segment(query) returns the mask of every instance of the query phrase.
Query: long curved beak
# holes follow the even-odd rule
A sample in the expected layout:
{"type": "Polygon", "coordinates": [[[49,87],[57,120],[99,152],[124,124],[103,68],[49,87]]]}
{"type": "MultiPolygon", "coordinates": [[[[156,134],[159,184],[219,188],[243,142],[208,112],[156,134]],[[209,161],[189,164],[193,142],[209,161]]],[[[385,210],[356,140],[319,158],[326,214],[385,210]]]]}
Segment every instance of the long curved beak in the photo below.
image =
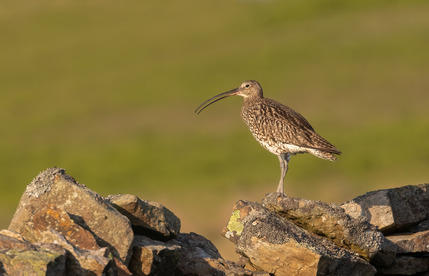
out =
{"type": "Polygon", "coordinates": [[[199,114],[200,112],[210,105],[224,98],[235,95],[238,93],[238,88],[231,90],[217,95],[203,102],[195,111],[195,113],[199,114]]]}

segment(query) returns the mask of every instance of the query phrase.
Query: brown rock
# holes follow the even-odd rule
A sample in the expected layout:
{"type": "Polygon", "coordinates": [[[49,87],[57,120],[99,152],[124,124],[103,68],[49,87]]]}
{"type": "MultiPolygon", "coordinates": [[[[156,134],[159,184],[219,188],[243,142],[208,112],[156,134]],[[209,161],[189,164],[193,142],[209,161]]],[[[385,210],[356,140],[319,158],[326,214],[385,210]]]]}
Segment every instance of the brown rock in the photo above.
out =
{"type": "Polygon", "coordinates": [[[47,274],[54,273],[50,275],[65,275],[66,271],[71,275],[118,275],[118,269],[113,264],[111,259],[107,258],[109,251],[105,248],[94,250],[86,250],[75,247],[60,233],[52,229],[46,229],[45,231],[38,233],[40,243],[31,243],[23,239],[16,233],[6,230],[2,230],[0,236],[0,252],[6,254],[0,256],[1,261],[6,268],[6,272],[10,275],[37,275],[45,270],[47,274]],[[58,260],[51,261],[52,264],[48,263],[45,269],[44,261],[48,262],[50,258],[54,258],[57,252],[61,255],[58,260]],[[60,261],[60,267],[56,267],[58,261],[60,261]],[[53,270],[49,267],[55,265],[53,270]],[[20,264],[15,267],[15,263],[20,264]]]}
{"type": "Polygon", "coordinates": [[[26,235],[29,241],[36,243],[56,244],[67,250],[67,268],[68,272],[77,275],[100,275],[113,267],[112,260],[107,257],[110,252],[107,248],[100,248],[91,233],[72,221],[66,212],[57,210],[52,207],[48,207],[40,210],[33,215],[32,219],[34,226],[30,228],[26,235]]]}
{"type": "Polygon", "coordinates": [[[110,269],[115,266],[112,260],[108,256],[110,252],[107,247],[99,248],[96,250],[89,250],[80,248],[70,243],[61,233],[49,228],[42,232],[38,232],[39,240],[40,242],[48,244],[56,244],[67,250],[68,253],[67,258],[67,271],[73,275],[101,275],[110,269]]]}
{"type": "Polygon", "coordinates": [[[274,211],[291,221],[295,224],[317,235],[328,238],[338,246],[354,251],[367,260],[377,266],[388,266],[392,263],[396,253],[396,249],[395,245],[385,238],[382,233],[378,231],[376,227],[372,225],[362,218],[358,219],[353,218],[346,214],[343,208],[334,204],[329,204],[322,202],[296,198],[282,197],[273,193],[266,196],[263,201],[263,205],[269,209],[274,211]]]}
{"type": "MultiPolygon", "coordinates": [[[[21,241],[26,241],[20,234],[14,231],[7,229],[4,229],[0,230],[0,235],[5,235],[3,236],[11,237],[17,239],[21,241]]],[[[0,247],[1,249],[1,244],[0,247]]]]}
{"type": "Polygon", "coordinates": [[[116,274],[113,273],[113,275],[122,276],[131,276],[133,275],[125,264],[122,263],[119,259],[114,257],[113,260],[116,267],[116,274]]]}
{"type": "Polygon", "coordinates": [[[384,233],[388,233],[398,229],[402,229],[414,224],[418,223],[429,218],[429,184],[421,184],[419,185],[410,185],[397,188],[380,190],[369,192],[341,205],[346,211],[346,213],[355,218],[361,216],[365,218],[372,224],[378,227],[384,233]]]}
{"type": "Polygon", "coordinates": [[[55,241],[55,236],[53,239],[49,234],[46,238],[46,233],[58,232],[62,237],[66,239],[67,243],[72,245],[81,249],[94,250],[100,249],[100,247],[97,243],[93,235],[87,230],[75,223],[69,216],[67,212],[55,209],[56,208],[52,206],[41,209],[32,216],[31,220],[34,224],[31,228],[27,228],[26,236],[29,241],[34,242],[40,242],[51,243],[55,241]]]}
{"type": "Polygon", "coordinates": [[[153,202],[140,199],[136,196],[128,194],[121,194],[119,195],[111,195],[106,198],[117,210],[129,219],[136,234],[148,236],[154,239],[162,240],[166,240],[174,238],[179,234],[181,225],[180,219],[175,214],[165,207],[157,202],[153,202]]]}
{"type": "MultiPolygon", "coordinates": [[[[397,256],[394,262],[391,266],[387,268],[383,268],[378,271],[379,275],[417,275],[415,274],[429,271],[429,258],[425,258],[410,256],[397,256]]],[[[428,275],[426,274],[418,274],[421,275],[428,275]]]]}
{"type": "Polygon", "coordinates": [[[297,226],[275,213],[265,208],[260,204],[244,201],[239,201],[234,205],[233,213],[223,234],[236,244],[236,251],[249,259],[251,264],[275,275],[374,275],[376,271],[374,267],[348,250],[340,248],[330,241],[316,236],[297,226]]]}
{"type": "MultiPolygon", "coordinates": [[[[235,266],[238,266],[245,269],[246,271],[250,271],[251,274],[250,275],[254,275],[263,276],[261,275],[268,276],[273,275],[265,271],[258,267],[255,267],[251,262],[250,264],[249,259],[241,255],[239,255],[239,258],[237,262],[232,264],[235,266]]],[[[249,275],[250,274],[243,274],[245,275],[249,275]]]]}
{"type": "Polygon", "coordinates": [[[1,230],[0,233],[0,250],[11,249],[13,249],[24,250],[29,248],[31,243],[23,239],[19,234],[9,230],[1,230]]]}
{"type": "Polygon", "coordinates": [[[230,272],[226,274],[228,275],[241,276],[253,276],[251,275],[260,276],[272,276],[272,275],[258,268],[253,267],[248,261],[247,258],[245,262],[246,263],[236,263],[231,261],[225,260],[226,264],[230,272]]]}
{"type": "Polygon", "coordinates": [[[398,253],[412,253],[429,252],[429,230],[421,232],[404,234],[395,234],[386,237],[395,244],[398,248],[398,253]]]}
{"type": "Polygon", "coordinates": [[[66,274],[66,251],[61,247],[51,244],[47,244],[35,245],[23,240],[3,234],[0,234],[0,275],[51,275],[53,276],[66,274]]]}
{"type": "Polygon", "coordinates": [[[148,237],[142,236],[135,236],[133,244],[133,255],[129,267],[133,275],[174,275],[179,257],[180,257],[180,246],[176,245],[168,245],[160,241],[153,240],[148,237]]]}
{"type": "Polygon", "coordinates": [[[18,232],[25,238],[29,237],[31,239],[34,227],[38,227],[34,220],[34,215],[48,206],[52,207],[62,212],[67,212],[74,222],[90,232],[95,238],[99,247],[109,247],[113,255],[119,258],[123,262],[127,264],[130,258],[133,234],[129,220],[121,214],[108,203],[104,202],[100,196],[83,185],[76,182],[73,178],[66,174],[64,169],[55,168],[51,168],[40,173],[27,187],[26,191],[22,196],[16,212],[10,224],[9,229],[18,232]]]}
{"type": "Polygon", "coordinates": [[[251,272],[223,259],[215,246],[208,240],[204,237],[195,233],[185,234],[181,233],[174,239],[167,242],[165,244],[181,246],[181,254],[177,264],[176,275],[193,275],[197,276],[214,275],[253,275],[251,272]]]}
{"type": "MultiPolygon", "coordinates": [[[[180,234],[175,239],[165,242],[154,240],[144,236],[135,236],[133,251],[133,256],[129,264],[130,269],[134,275],[222,275],[247,276],[254,275],[251,271],[244,269],[240,266],[232,262],[226,261],[222,258],[215,246],[208,239],[194,233],[188,234],[180,234]]],[[[262,276],[266,274],[257,274],[262,276]]]]}

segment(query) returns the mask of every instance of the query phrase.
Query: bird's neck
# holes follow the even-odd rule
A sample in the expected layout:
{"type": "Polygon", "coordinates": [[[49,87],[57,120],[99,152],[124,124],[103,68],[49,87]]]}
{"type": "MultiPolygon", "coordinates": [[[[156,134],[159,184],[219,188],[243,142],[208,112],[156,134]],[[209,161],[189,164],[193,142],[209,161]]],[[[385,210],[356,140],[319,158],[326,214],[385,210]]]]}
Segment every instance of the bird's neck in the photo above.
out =
{"type": "Polygon", "coordinates": [[[263,97],[261,96],[251,96],[247,97],[244,97],[244,104],[248,104],[256,102],[263,100],[263,97]]]}
{"type": "Polygon", "coordinates": [[[253,107],[258,106],[259,106],[259,102],[263,101],[263,98],[261,97],[246,97],[244,99],[241,111],[243,117],[247,116],[246,114],[252,110],[253,110],[253,107]]]}

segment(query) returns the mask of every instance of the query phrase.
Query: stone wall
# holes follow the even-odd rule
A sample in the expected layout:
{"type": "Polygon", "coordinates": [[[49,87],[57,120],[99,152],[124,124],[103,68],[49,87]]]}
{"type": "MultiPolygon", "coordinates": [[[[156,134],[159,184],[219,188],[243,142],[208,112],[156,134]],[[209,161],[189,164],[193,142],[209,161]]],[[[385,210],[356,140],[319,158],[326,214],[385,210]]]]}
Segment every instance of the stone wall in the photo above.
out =
{"type": "Polygon", "coordinates": [[[0,275],[376,275],[412,275],[429,271],[429,185],[425,184],[371,192],[340,205],[302,199],[282,197],[275,194],[268,194],[260,203],[241,200],[234,205],[232,214],[223,232],[224,236],[235,244],[237,253],[241,256],[240,262],[236,263],[223,259],[214,245],[204,237],[195,233],[180,233],[180,219],[172,212],[161,204],[140,199],[133,195],[113,195],[103,198],[65,173],[65,169],[51,168],[40,173],[27,187],[22,196],[8,229],[0,230],[0,275]]]}

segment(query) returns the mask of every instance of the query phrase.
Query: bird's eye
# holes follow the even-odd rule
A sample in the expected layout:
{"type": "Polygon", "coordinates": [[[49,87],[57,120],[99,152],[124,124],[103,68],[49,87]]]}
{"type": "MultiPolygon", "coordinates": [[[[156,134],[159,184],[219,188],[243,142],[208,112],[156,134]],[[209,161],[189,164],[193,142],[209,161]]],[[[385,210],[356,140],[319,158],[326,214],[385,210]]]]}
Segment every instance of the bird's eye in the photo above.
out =
{"type": "Polygon", "coordinates": [[[245,87],[248,88],[250,87],[250,84],[246,84],[245,87]]]}

